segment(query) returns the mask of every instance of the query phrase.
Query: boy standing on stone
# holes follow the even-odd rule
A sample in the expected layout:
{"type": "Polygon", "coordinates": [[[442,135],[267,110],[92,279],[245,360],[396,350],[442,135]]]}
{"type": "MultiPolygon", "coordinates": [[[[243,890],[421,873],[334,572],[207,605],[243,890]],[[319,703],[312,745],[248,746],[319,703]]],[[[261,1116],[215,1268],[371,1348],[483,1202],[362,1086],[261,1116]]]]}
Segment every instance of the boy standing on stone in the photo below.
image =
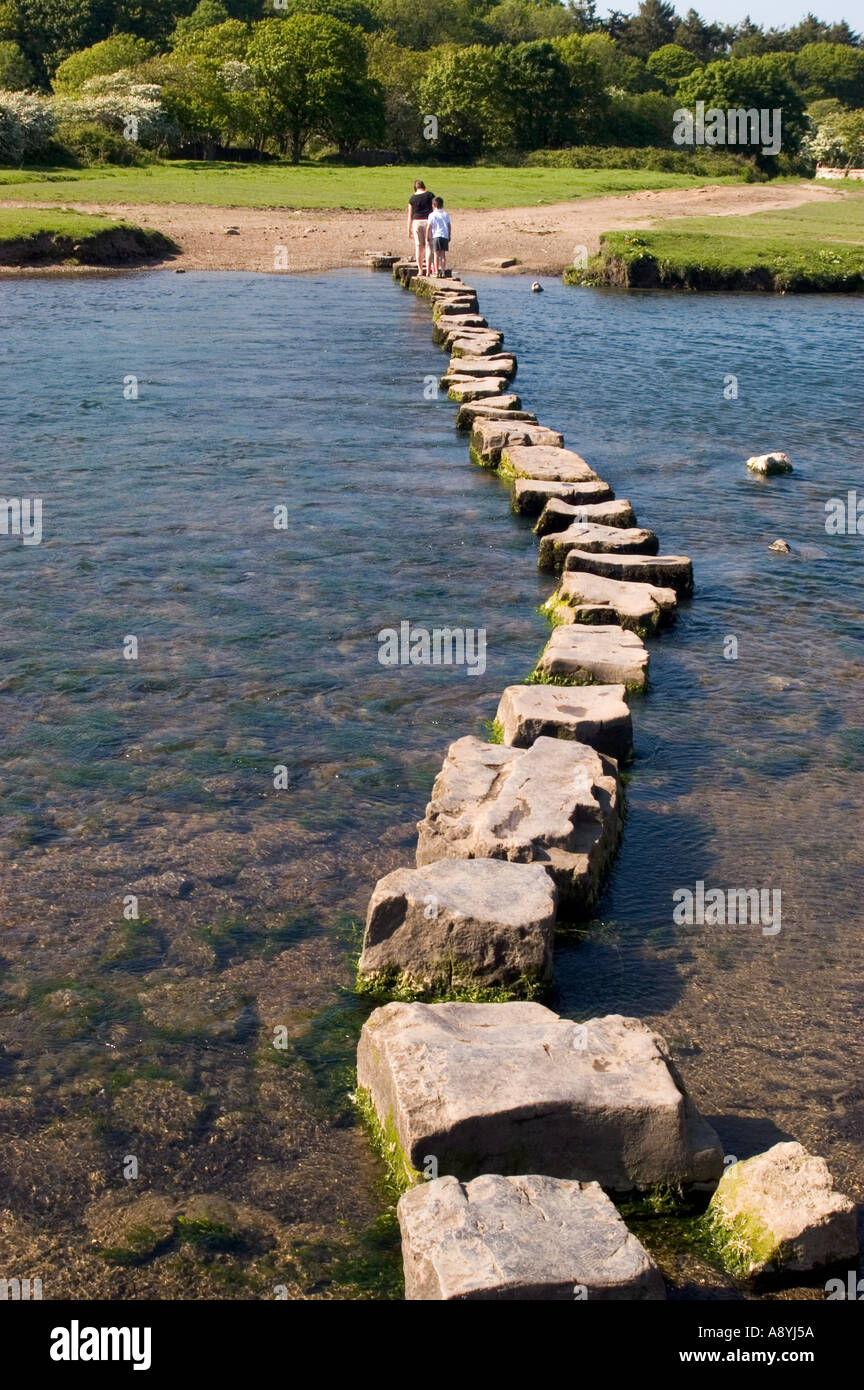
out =
{"type": "Polygon", "coordinates": [[[431,239],[434,259],[433,264],[433,275],[442,276],[446,273],[446,261],[451,235],[451,228],[450,217],[443,209],[443,198],[435,197],[433,201],[433,208],[428,221],[428,234],[431,239]]]}

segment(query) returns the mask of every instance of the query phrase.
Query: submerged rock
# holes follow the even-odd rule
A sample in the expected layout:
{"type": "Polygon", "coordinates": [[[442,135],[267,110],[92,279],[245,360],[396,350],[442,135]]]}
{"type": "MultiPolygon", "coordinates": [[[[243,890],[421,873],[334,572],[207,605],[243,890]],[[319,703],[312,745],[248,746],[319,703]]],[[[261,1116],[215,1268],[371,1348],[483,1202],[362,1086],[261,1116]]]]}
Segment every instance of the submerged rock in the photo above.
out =
{"type": "Polygon", "coordinates": [[[538,566],[544,570],[562,571],[568,553],[573,550],[610,553],[623,552],[630,555],[643,554],[655,555],[659,548],[657,536],[650,530],[643,528],[628,528],[580,522],[569,526],[564,531],[553,531],[541,537],[538,555],[538,566]]]}
{"type": "Polygon", "coordinates": [[[605,481],[589,479],[583,482],[549,481],[531,477],[527,478],[517,476],[512,486],[510,495],[512,509],[517,513],[532,516],[539,515],[554,497],[576,506],[581,504],[592,505],[614,500],[614,491],[605,481]]]}
{"type": "Polygon", "coordinates": [[[551,617],[559,624],[577,623],[594,624],[615,623],[642,636],[654,634],[661,622],[676,608],[677,599],[674,589],[649,584],[616,580],[575,570],[565,570],[558,589],[546,606],[551,617]]]}
{"type": "Polygon", "coordinates": [[[575,740],[619,760],[629,758],[632,752],[632,718],[625,700],[624,684],[595,685],[578,690],[535,683],[507,687],[502,694],[496,717],[501,726],[504,746],[528,747],[539,737],[575,740]]]}
{"type": "Polygon", "coordinates": [[[765,476],[769,476],[792,473],[793,469],[787,454],[783,452],[776,452],[757,456],[752,456],[746,460],[746,467],[753,472],[765,476]]]}
{"type": "Polygon", "coordinates": [[[417,869],[401,868],[380,879],[370,899],[359,971],[363,977],[383,977],[382,983],[424,991],[443,992],[469,986],[507,989],[552,979],[552,947],[557,899],[555,885],[541,865],[512,863],[499,859],[441,859],[417,869]]]}
{"type": "Polygon", "coordinates": [[[571,571],[579,571],[627,582],[649,583],[661,587],[671,587],[679,597],[692,595],[693,591],[693,577],[692,562],[689,557],[673,555],[659,555],[592,553],[584,549],[573,549],[568,554],[564,565],[565,574],[571,571]]]}
{"type": "Polygon", "coordinates": [[[247,1020],[246,998],[229,985],[218,980],[199,980],[188,978],[181,981],[168,981],[139,994],[145,1017],[160,1031],[179,1036],[204,1036],[229,1039],[239,1036],[244,1030],[247,1020]]]}
{"type": "Polygon", "coordinates": [[[534,1175],[509,1177],[487,1174],[465,1184],[450,1175],[414,1188],[401,1197],[397,1209],[401,1232],[406,1299],[431,1301],[506,1300],[574,1301],[574,1296],[595,1300],[624,1299],[634,1301],[666,1298],[663,1278],[640,1242],[628,1231],[615,1207],[597,1183],[584,1183],[534,1175]]]}
{"type": "Polygon", "coordinates": [[[809,1154],[800,1143],[788,1142],[777,1144],[764,1153],[731,1165],[725,1170],[708,1209],[708,1217],[725,1260],[732,1269],[752,1276],[770,1272],[804,1272],[841,1262],[857,1266],[858,1252],[855,1203],[835,1189],[825,1159],[809,1154]]]}
{"type": "Polygon", "coordinates": [[[562,449],[563,437],[560,433],[543,426],[526,423],[495,421],[478,417],[473,423],[470,439],[471,448],[475,458],[485,465],[495,467],[501,462],[502,452],[505,448],[510,451],[513,446],[542,450],[544,455],[562,449]]]}
{"type": "Polygon", "coordinates": [[[537,671],[539,676],[577,685],[594,684],[622,684],[630,690],[643,690],[647,679],[649,655],[638,635],[617,625],[585,625],[576,624],[556,627],[538,662],[537,671]]]}
{"type": "Polygon", "coordinates": [[[770,552],[785,554],[791,553],[791,549],[788,543],[782,538],[777,538],[768,548],[770,552]]]}
{"type": "Polygon", "coordinates": [[[536,1003],[458,1004],[391,1003],[374,1011],[362,1029],[357,1055],[358,1085],[368,1094],[381,1124],[412,1168],[421,1172],[429,1156],[436,1158],[439,1175],[451,1174],[465,1182],[483,1173],[514,1174],[541,1172],[549,1176],[598,1183],[610,1190],[649,1189],[659,1184],[714,1183],[722,1171],[723,1157],[719,1138],[697,1112],[669,1062],[663,1040],[638,1020],[613,1015],[577,1024],[536,1003]]]}
{"type": "Polygon", "coordinates": [[[636,526],[636,517],[629,501],[625,499],[607,500],[597,503],[573,504],[557,498],[552,498],[546,504],[535,527],[535,533],[540,536],[565,530],[575,523],[588,523],[623,528],[636,526]]]}
{"type": "Polygon", "coordinates": [[[427,805],[425,819],[418,824],[417,864],[421,867],[443,858],[492,858],[543,865],[553,877],[562,895],[576,910],[585,910],[595,901],[604,872],[616,846],[619,824],[619,792],[616,763],[583,743],[540,737],[528,748],[504,747],[468,735],[451,744],[427,805]]]}

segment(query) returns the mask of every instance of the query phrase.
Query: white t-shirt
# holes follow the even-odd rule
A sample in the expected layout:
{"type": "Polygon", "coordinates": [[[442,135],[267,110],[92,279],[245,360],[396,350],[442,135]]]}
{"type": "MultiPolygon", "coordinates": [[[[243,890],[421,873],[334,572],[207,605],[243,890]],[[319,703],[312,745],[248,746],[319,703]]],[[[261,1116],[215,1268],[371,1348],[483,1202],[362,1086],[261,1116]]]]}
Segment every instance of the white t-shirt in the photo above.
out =
{"type": "Polygon", "coordinates": [[[451,227],[449,215],[442,209],[435,208],[431,213],[428,220],[428,233],[434,238],[444,238],[449,239],[451,234],[451,227]]]}

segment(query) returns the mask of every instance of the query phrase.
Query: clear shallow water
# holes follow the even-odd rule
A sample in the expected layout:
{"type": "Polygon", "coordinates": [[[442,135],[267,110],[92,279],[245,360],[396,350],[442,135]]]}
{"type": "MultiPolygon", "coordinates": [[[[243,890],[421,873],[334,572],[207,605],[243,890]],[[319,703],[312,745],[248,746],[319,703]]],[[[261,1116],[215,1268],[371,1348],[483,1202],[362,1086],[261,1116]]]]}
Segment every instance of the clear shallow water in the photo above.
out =
{"type": "MultiPolygon", "coordinates": [[[[343,1239],[352,1252],[379,1211],[376,1167],[344,1101],[360,1010],[349,997],[348,928],[378,876],[410,860],[415,828],[447,744],[493,716],[500,689],[528,672],[547,634],[536,608],[553,586],[535,570],[536,543],[495,478],[470,467],[451,403],[424,399],[424,379],[443,370],[426,306],[367,273],[289,278],[160,274],[5,284],[0,419],[4,444],[3,493],[44,498],[43,544],[0,538],[4,615],[0,644],[0,765],[3,898],[0,943],[0,1181],[17,1215],[10,1248],[47,1266],[55,1294],[263,1297],[280,1280],[306,1298],[355,1286],[332,1277],[343,1239]],[[118,1271],[88,1253],[108,1217],[142,1193],[218,1193],[251,1210],[246,1252],[212,1259],[176,1243],[149,1264],[118,1271]],[[381,667],[376,633],[402,622],[487,629],[487,672],[381,667]],[[130,1151],[143,1159],[134,1194],[120,1167],[130,1151]],[[143,925],[123,924],[124,895],[139,896],[143,925]],[[125,635],[138,636],[138,661],[122,659],[125,635]],[[289,529],[273,529],[273,507],[288,506],[289,529]],[[139,399],[122,399],[127,374],[139,377],[139,399]],[[270,1044],[277,1023],[290,1033],[285,1053],[270,1044]],[[287,767],[287,788],[273,788],[275,766],[287,767]]],[[[558,954],[559,1007],[577,1017],[613,1010],[645,1016],[667,1034],[697,1100],[739,1156],[789,1133],[825,1153],[848,1189],[863,1197],[861,1060],[864,714],[860,612],[864,538],[825,536],[824,501],[860,484],[863,303],[851,300],[615,295],[477,277],[482,310],[519,356],[519,394],[607,478],[669,550],[693,555],[698,595],[652,648],[652,692],[634,705],[637,745],[623,846],[592,932],[558,954]],[[696,883],[783,890],[783,931],[770,939],[753,927],[673,927],[672,892],[696,883]],[[742,469],[746,455],[779,446],[793,457],[795,475],[761,485],[742,469]],[[723,400],[725,374],[739,376],[739,399],[723,400]],[[779,534],[794,547],[790,557],[766,551],[779,534]],[[738,661],[722,658],[727,635],[738,637],[738,661]]]]}

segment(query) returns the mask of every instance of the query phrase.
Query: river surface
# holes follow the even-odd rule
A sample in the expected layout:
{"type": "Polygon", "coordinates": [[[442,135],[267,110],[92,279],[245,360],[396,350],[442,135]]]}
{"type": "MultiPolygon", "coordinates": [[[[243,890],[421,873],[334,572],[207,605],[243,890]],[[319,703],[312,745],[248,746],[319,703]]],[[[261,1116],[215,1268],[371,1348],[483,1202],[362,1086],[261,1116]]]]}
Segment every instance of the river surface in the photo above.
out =
{"type": "MultiPolygon", "coordinates": [[[[0,370],[1,494],[44,499],[41,545],[1,535],[0,730],[0,1274],[43,1278],[45,1297],[386,1297],[398,1292],[398,1264],[380,1172],[348,1101],[356,1034],[368,1008],[350,993],[357,928],[376,878],[411,859],[416,828],[447,744],[493,717],[501,688],[527,675],[548,632],[536,610],[553,585],[535,569],[536,543],[495,477],[471,466],[449,402],[428,397],[445,360],[431,342],[429,307],[369,272],[296,277],[153,273],[4,282],[0,370]],[[377,633],[402,623],[486,629],[486,670],[381,665],[377,633]]],[[[864,843],[864,644],[861,620],[864,536],[826,534],[825,501],[864,486],[864,302],[855,299],[623,294],[476,276],[482,310],[519,357],[519,394],[629,500],[666,551],[693,555],[697,594],[652,647],[651,692],[633,702],[636,743],[623,844],[591,930],[558,950],[556,1008],[580,1019],[604,1011],[640,1015],[665,1034],[696,1101],[738,1158],[792,1136],[826,1157],[841,1187],[864,1200],[864,843]],[[781,890],[782,927],[674,925],[673,893],[706,886],[781,890]],[[777,447],[790,453],[795,474],[763,483],[746,473],[744,458],[777,447]],[[792,554],[767,550],[782,535],[792,554]]]]}

